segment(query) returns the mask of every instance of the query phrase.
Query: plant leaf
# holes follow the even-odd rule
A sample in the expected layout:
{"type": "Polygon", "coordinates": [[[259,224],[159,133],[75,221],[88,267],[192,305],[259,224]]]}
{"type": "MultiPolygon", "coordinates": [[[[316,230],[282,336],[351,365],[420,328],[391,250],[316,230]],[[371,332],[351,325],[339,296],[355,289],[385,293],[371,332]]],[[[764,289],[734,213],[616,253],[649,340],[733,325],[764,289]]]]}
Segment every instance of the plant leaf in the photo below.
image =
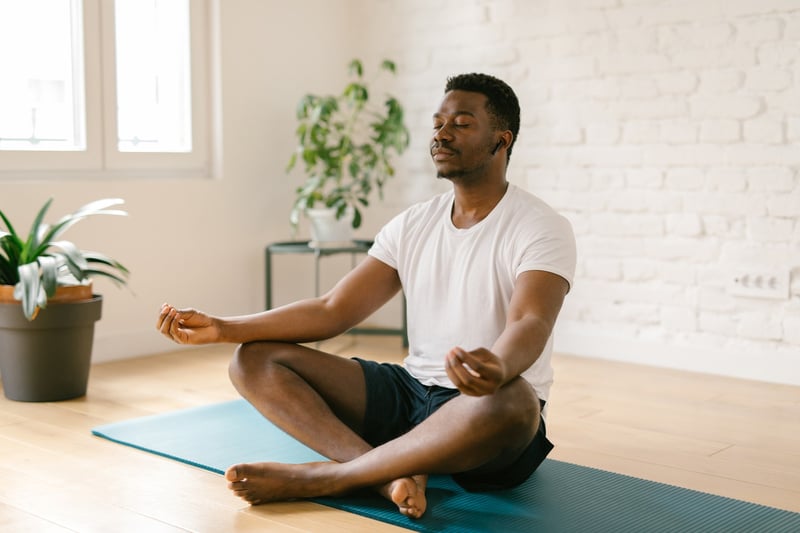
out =
{"type": "Polygon", "coordinates": [[[105,198],[107,199],[96,200],[84,205],[76,210],[73,214],[74,215],[92,214],[98,212],[107,210],[110,207],[125,204],[124,200],[117,198],[105,198]]]}
{"type": "Polygon", "coordinates": [[[11,263],[2,255],[0,255],[0,285],[15,285],[17,281],[11,271],[12,269],[11,263]]]}
{"type": "Polygon", "coordinates": [[[84,273],[88,279],[88,277],[104,277],[110,279],[119,285],[126,285],[128,281],[124,278],[111,272],[106,271],[98,269],[93,269],[89,268],[84,270],[84,273]]]}
{"type": "Polygon", "coordinates": [[[55,257],[49,256],[42,256],[38,258],[38,262],[41,268],[41,282],[47,297],[53,297],[56,291],[59,265],[59,261],[55,257]]]}
{"type": "Polygon", "coordinates": [[[17,268],[19,264],[19,257],[23,244],[15,234],[9,233],[0,238],[0,250],[5,252],[5,257],[0,253],[0,284],[16,285],[19,280],[19,276],[17,268]]]}
{"type": "MultiPolygon", "coordinates": [[[[53,247],[61,250],[66,258],[82,270],[88,267],[88,263],[82,252],[78,249],[76,245],[69,241],[55,241],[50,244],[53,247]]],[[[80,281],[83,277],[76,276],[80,281]]]]}
{"type": "Polygon", "coordinates": [[[355,75],[360,78],[363,76],[363,65],[361,61],[357,59],[353,59],[348,66],[348,71],[350,75],[355,75]]]}
{"type": "MultiPolygon", "coordinates": [[[[89,216],[102,214],[103,215],[127,216],[127,212],[120,210],[109,210],[108,207],[123,204],[124,200],[112,198],[91,202],[81,207],[72,214],[66,215],[59,220],[42,240],[43,244],[58,237],[73,225],[89,216]]],[[[44,249],[37,251],[43,253],[44,249]]]]}
{"type": "Polygon", "coordinates": [[[297,152],[294,152],[290,158],[290,159],[285,170],[287,173],[291,171],[295,165],[297,161],[297,152]]]}
{"type": "Polygon", "coordinates": [[[296,115],[299,120],[304,119],[308,117],[308,109],[312,102],[314,97],[310,94],[306,94],[299,100],[297,106],[296,111],[296,115]]]}
{"type": "Polygon", "coordinates": [[[369,97],[369,93],[367,87],[362,84],[354,82],[347,86],[344,92],[344,96],[357,105],[362,105],[368,101],[369,97]]]}
{"type": "Polygon", "coordinates": [[[68,241],[60,241],[53,243],[53,247],[61,250],[52,254],[62,259],[63,263],[62,269],[65,267],[68,272],[78,281],[83,281],[86,277],[83,271],[88,267],[88,263],[76,246],[68,241]]]}
{"type": "Polygon", "coordinates": [[[40,286],[39,263],[35,262],[21,265],[18,268],[20,281],[15,287],[14,296],[21,301],[24,315],[28,320],[32,320],[36,311],[37,304],[42,307],[46,306],[46,294],[45,297],[44,306],[41,306],[40,292],[44,293],[40,286]]]}
{"type": "Polygon", "coordinates": [[[396,73],[396,66],[394,62],[390,60],[383,60],[381,64],[381,68],[394,74],[396,73]]]}
{"type": "Polygon", "coordinates": [[[3,221],[8,231],[11,234],[16,236],[17,235],[12,225],[5,215],[1,210],[0,212],[0,217],[3,221]]]}
{"type": "Polygon", "coordinates": [[[49,198],[37,214],[31,227],[28,237],[23,246],[20,254],[19,261],[24,264],[34,262],[38,256],[36,250],[39,246],[40,239],[42,238],[40,230],[43,219],[53,200],[52,198],[49,198]]]}
{"type": "Polygon", "coordinates": [[[123,265],[117,261],[103,254],[97,253],[98,252],[83,251],[82,254],[89,264],[102,264],[119,271],[124,275],[129,275],[130,271],[123,265]]]}

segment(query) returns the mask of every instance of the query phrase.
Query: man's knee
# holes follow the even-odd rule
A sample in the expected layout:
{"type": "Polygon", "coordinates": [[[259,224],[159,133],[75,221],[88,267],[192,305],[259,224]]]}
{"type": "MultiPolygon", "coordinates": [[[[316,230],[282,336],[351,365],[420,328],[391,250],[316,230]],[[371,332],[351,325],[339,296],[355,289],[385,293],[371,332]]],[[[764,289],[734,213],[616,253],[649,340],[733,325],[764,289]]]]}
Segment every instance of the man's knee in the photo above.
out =
{"type": "Polygon", "coordinates": [[[239,345],[235,350],[228,369],[231,382],[240,390],[254,379],[264,377],[271,365],[275,364],[281,352],[285,347],[282,343],[262,342],[252,342],[239,345]]]}
{"type": "Polygon", "coordinates": [[[484,416],[488,419],[494,421],[502,426],[502,432],[511,435],[518,436],[523,440],[528,441],[528,437],[532,438],[536,431],[540,420],[540,402],[533,388],[523,378],[516,378],[494,394],[483,397],[484,416]]]}

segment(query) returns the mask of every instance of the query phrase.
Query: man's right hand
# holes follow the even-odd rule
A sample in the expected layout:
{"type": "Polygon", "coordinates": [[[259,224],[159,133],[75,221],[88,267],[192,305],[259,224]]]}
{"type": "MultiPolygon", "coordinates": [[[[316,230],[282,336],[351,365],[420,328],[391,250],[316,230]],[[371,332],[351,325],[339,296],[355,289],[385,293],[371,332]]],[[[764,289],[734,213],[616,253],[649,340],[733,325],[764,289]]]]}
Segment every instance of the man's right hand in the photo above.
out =
{"type": "Polygon", "coordinates": [[[163,335],[179,344],[206,344],[220,342],[221,338],[219,327],[219,321],[200,311],[191,308],[179,310],[165,302],[161,308],[156,327],[163,335]]]}

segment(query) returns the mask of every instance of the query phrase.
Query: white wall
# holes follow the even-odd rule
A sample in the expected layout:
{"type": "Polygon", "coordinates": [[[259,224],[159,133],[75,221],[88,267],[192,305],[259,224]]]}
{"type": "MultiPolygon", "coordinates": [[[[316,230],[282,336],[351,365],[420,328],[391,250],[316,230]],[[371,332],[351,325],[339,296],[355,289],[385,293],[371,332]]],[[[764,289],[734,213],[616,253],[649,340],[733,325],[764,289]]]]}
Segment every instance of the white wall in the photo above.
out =
{"type": "Polygon", "coordinates": [[[570,218],[576,231],[580,256],[576,283],[559,322],[555,348],[561,351],[742,377],[800,384],[800,97],[800,4],[795,0],[551,0],[366,2],[365,20],[376,54],[387,53],[400,61],[402,96],[413,112],[416,155],[408,159],[404,201],[424,197],[434,190],[424,153],[433,110],[447,75],[468,71],[484,71],[505,78],[517,90],[523,109],[523,125],[510,167],[510,179],[544,198],[570,218]],[[793,270],[796,290],[791,299],[764,300],[731,296],[726,289],[727,280],[742,266],[760,270],[793,270]]]}

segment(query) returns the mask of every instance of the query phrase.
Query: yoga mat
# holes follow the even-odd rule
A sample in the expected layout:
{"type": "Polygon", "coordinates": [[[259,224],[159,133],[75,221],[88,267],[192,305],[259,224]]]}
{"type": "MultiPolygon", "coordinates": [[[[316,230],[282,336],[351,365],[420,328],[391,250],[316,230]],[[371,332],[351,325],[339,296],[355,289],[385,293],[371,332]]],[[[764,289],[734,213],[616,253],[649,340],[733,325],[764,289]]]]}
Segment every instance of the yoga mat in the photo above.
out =
{"type": "MultiPolygon", "coordinates": [[[[515,489],[488,493],[467,493],[446,476],[432,476],[427,490],[428,510],[420,520],[413,520],[401,515],[391,503],[369,491],[345,497],[314,499],[319,503],[417,531],[432,532],[562,532],[743,532],[800,532],[800,514],[554,460],[547,459],[527,482],[515,489]]],[[[96,427],[91,433],[106,439],[221,474],[233,463],[271,461],[295,463],[319,460],[321,456],[298,442],[267,421],[243,399],[141,418],[96,427]]]]}

